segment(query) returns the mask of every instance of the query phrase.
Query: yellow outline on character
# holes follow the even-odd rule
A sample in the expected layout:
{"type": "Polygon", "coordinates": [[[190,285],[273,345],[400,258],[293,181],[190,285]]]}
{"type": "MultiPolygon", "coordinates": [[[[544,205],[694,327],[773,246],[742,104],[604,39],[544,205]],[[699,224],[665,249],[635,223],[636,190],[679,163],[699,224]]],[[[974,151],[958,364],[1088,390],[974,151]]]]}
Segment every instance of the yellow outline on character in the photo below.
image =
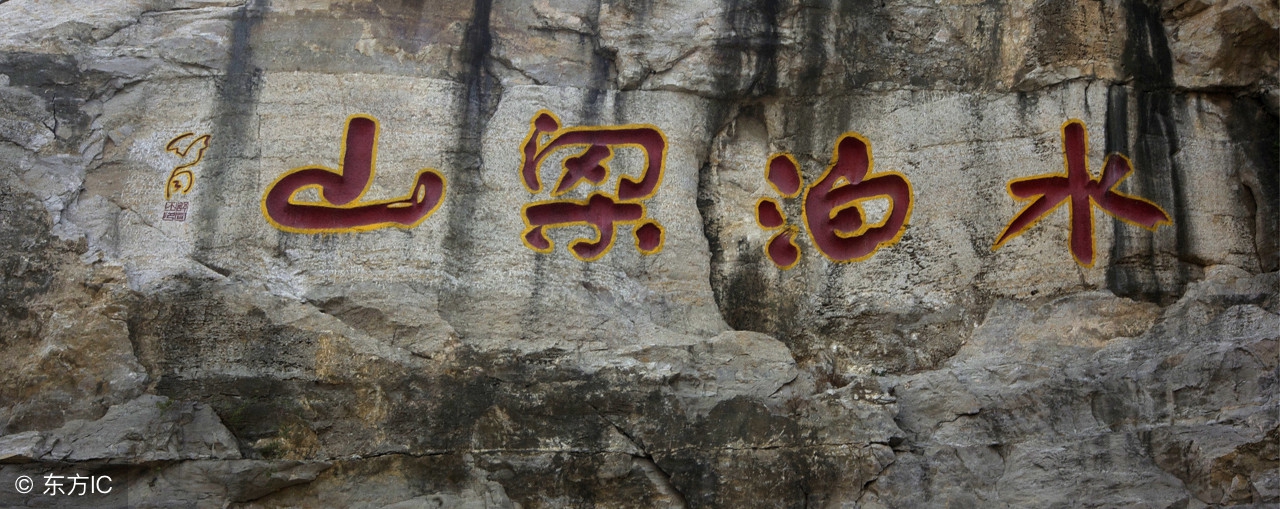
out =
{"type": "MultiPolygon", "coordinates": [[[[875,163],[871,142],[858,132],[850,131],[841,135],[833,146],[831,162],[820,176],[803,189],[802,215],[808,236],[817,251],[828,260],[834,263],[852,263],[864,261],[875,255],[881,249],[898,243],[910,222],[915,203],[915,195],[914,186],[906,175],[898,170],[875,173],[875,163]],[[830,256],[817,241],[809,218],[807,203],[812,189],[826,179],[839,163],[839,150],[841,142],[849,138],[854,138],[866,145],[867,168],[859,185],[871,179],[886,176],[897,176],[906,184],[908,201],[902,223],[892,238],[880,242],[865,255],[847,260],[837,260],[830,256]]],[[[882,227],[887,224],[898,204],[892,195],[878,194],[856,199],[831,209],[828,213],[828,220],[833,219],[837,213],[851,207],[857,207],[864,221],[857,231],[850,233],[832,230],[837,237],[847,239],[861,236],[869,229],[882,227]],[[887,197],[890,204],[881,222],[869,226],[865,221],[865,210],[861,206],[861,202],[887,197]]],[[[845,179],[846,183],[839,186],[832,185],[831,191],[852,184],[845,179]]]]}
{"type": "Polygon", "coordinates": [[[1152,201],[1115,190],[1117,186],[1134,172],[1131,160],[1122,154],[1114,153],[1105,156],[1103,162],[1104,174],[1096,179],[1090,168],[1088,155],[1089,137],[1087,126],[1081,119],[1071,118],[1060,125],[1061,148],[1063,171],[1059,173],[1049,173],[1011,179],[1005,183],[1006,193],[1018,203],[1027,202],[1006,224],[990,249],[994,252],[1011,240],[1026,232],[1065,204],[1069,207],[1068,236],[1068,250],[1077,264],[1085,268],[1092,268],[1097,262],[1097,235],[1093,210],[1096,207],[1122,222],[1154,231],[1161,226],[1172,224],[1172,220],[1164,210],[1152,201]],[[1072,125],[1079,125],[1082,137],[1081,176],[1088,180],[1083,185],[1087,194],[1087,210],[1082,212],[1087,216],[1090,260],[1086,262],[1080,258],[1073,245],[1076,215],[1081,212],[1076,210],[1071,188],[1072,179],[1067,128],[1072,125]],[[1102,205],[1088,187],[1097,187],[1104,194],[1111,193],[1121,200],[1131,200],[1151,207],[1150,212],[1158,212],[1164,218],[1144,224],[1122,216],[1102,205]],[[1019,183],[1038,181],[1046,179],[1067,179],[1066,191],[1061,192],[1057,202],[1042,210],[1019,228],[1010,230],[1014,224],[1048,198],[1048,192],[1062,186],[1044,186],[1055,188],[1020,196],[1012,188],[1019,183]],[[1113,157],[1119,157],[1124,163],[1125,172],[1103,189],[1113,157]]]}
{"type": "Polygon", "coordinates": [[[526,227],[521,234],[521,242],[531,250],[541,253],[554,252],[555,245],[548,236],[549,248],[538,248],[529,242],[527,236],[538,228],[547,229],[589,225],[595,232],[594,239],[576,239],[569,244],[568,250],[576,258],[585,262],[597,261],[611,251],[618,238],[617,231],[620,226],[631,225],[637,249],[643,256],[661,252],[666,242],[666,231],[657,220],[650,217],[646,201],[655,197],[665,178],[665,165],[670,143],[664,132],[653,124],[629,124],[610,126],[588,126],[564,127],[559,117],[548,109],[540,109],[530,120],[530,131],[521,145],[520,177],[523,187],[532,195],[538,195],[544,188],[540,166],[550,154],[571,147],[584,147],[581,151],[561,161],[555,189],[548,191],[552,198],[560,197],[576,189],[588,179],[580,177],[560,190],[570,176],[569,162],[575,159],[588,157],[593,150],[602,147],[609,152],[595,162],[604,172],[604,177],[593,185],[606,185],[613,173],[609,164],[613,159],[617,148],[639,148],[643,155],[643,171],[638,180],[629,175],[619,175],[614,194],[596,190],[582,200],[550,199],[527,203],[521,207],[521,217],[526,227]],[[529,208],[554,204],[570,204],[584,208],[595,198],[608,198],[616,206],[631,205],[640,206],[640,216],[634,219],[612,221],[614,233],[596,256],[581,257],[573,247],[583,244],[599,243],[604,235],[598,226],[584,220],[534,225],[529,221],[529,208]],[[622,131],[650,131],[656,134],[662,145],[656,165],[651,157],[650,148],[641,142],[608,139],[626,134],[622,131]],[[642,248],[638,229],[650,224],[660,232],[656,247],[648,250],[642,248]],[[621,199],[624,183],[633,186],[642,186],[649,177],[654,179],[652,186],[642,195],[621,199]],[[540,127],[540,119],[546,123],[540,127]],[[657,175],[648,175],[653,170],[657,175]]]}
{"type": "Polygon", "coordinates": [[[177,166],[172,170],[166,182],[165,189],[165,201],[172,201],[172,193],[177,192],[187,194],[194,184],[195,176],[190,169],[201,162],[209,146],[212,136],[207,134],[198,137],[182,148],[177,146],[178,142],[188,137],[195,136],[194,132],[186,132],[170,140],[166,145],[165,150],[182,158],[186,158],[191,149],[199,143],[200,147],[196,149],[196,159],[189,163],[177,166]],[[185,183],[179,181],[179,177],[183,179],[185,183]]]}
{"type": "MultiPolygon", "coordinates": [[[[268,223],[282,231],[307,234],[322,233],[353,233],[391,227],[410,229],[416,227],[437,211],[444,202],[447,191],[447,179],[439,171],[429,168],[422,169],[416,174],[413,187],[408,194],[395,198],[372,201],[361,200],[371,187],[377,172],[378,141],[380,136],[380,123],[375,117],[365,114],[352,114],[345,120],[337,169],[314,165],[296,167],[275,178],[267,187],[260,202],[260,208],[268,223]],[[319,179],[347,176],[345,167],[350,143],[350,129],[356,119],[369,120],[373,125],[369,153],[368,174],[357,195],[342,204],[334,204],[325,194],[325,182],[301,183],[289,190],[286,201],[287,206],[304,208],[297,214],[309,214],[323,217],[309,220],[317,222],[318,226],[295,226],[283,224],[271,214],[271,198],[277,198],[276,189],[281,183],[302,175],[314,175],[319,179]],[[302,201],[297,199],[297,193],[313,188],[317,190],[319,201],[302,201]],[[429,187],[434,179],[438,181],[439,196],[423,210],[421,206],[431,197],[429,187]]],[[[303,215],[298,221],[310,221],[303,215]]]]}

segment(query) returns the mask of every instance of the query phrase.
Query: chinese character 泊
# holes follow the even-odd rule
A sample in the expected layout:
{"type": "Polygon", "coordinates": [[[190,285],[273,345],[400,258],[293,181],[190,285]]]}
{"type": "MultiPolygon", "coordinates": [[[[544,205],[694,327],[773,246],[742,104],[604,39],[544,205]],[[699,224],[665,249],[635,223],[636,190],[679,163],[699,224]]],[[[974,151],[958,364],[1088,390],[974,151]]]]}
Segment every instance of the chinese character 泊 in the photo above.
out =
{"type": "MultiPolygon", "coordinates": [[[[903,234],[913,208],[913,193],[909,179],[900,172],[873,172],[874,162],[869,141],[855,131],[840,136],[836,143],[830,165],[820,177],[804,189],[801,206],[805,228],[814,247],[824,256],[833,262],[853,262],[867,259],[880,248],[897,242],[903,234]],[[888,209],[876,224],[867,222],[864,202],[878,199],[888,200],[888,209]]],[[[765,247],[765,252],[771,261],[784,270],[796,266],[802,254],[796,242],[798,228],[789,224],[778,200],[766,197],[756,201],[756,216],[759,226],[766,230],[775,232],[765,247]]],[[[765,167],[765,179],[777,194],[785,198],[793,198],[800,195],[803,182],[796,159],[791,154],[781,153],[771,157],[765,167]]]]}

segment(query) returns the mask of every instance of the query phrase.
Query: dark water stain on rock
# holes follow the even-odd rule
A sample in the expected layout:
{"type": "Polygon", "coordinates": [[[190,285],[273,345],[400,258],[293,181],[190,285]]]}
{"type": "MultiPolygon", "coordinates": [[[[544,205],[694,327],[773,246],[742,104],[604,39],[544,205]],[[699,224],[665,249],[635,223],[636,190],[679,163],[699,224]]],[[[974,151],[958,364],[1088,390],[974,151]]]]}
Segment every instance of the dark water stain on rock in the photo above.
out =
{"type": "Polygon", "coordinates": [[[712,163],[705,160],[699,170],[697,205],[702,221],[702,231],[708,245],[710,269],[709,273],[710,285],[722,316],[726,313],[724,300],[725,296],[721,276],[725,262],[725,256],[723,244],[723,222],[718,207],[718,197],[711,190],[714,186],[712,163]]]}
{"type": "Polygon", "coordinates": [[[540,319],[548,313],[548,306],[543,301],[548,280],[547,267],[550,261],[548,257],[555,254],[534,253],[534,264],[532,277],[530,281],[530,295],[524,304],[524,308],[520,316],[521,324],[521,339],[534,339],[538,333],[537,329],[540,319]]]}
{"type": "Polygon", "coordinates": [[[1153,233],[1114,220],[1115,236],[1107,278],[1108,288],[1118,295],[1158,302],[1171,302],[1181,296],[1191,276],[1187,253],[1190,243],[1189,220],[1181,171],[1175,157],[1180,147],[1176,116],[1180,99],[1173,91],[1173,64],[1168,39],[1161,21],[1159,8],[1134,0],[1126,3],[1128,32],[1123,57],[1124,68],[1133,81],[1136,118],[1136,130],[1131,158],[1135,167],[1130,191],[1162,206],[1173,219],[1176,240],[1174,246],[1157,246],[1153,233]],[[1167,257],[1172,250],[1173,260],[1167,257]]]}
{"type": "Polygon", "coordinates": [[[213,250],[219,242],[217,238],[230,193],[237,191],[228,188],[229,174],[251,150],[251,146],[257,143],[256,128],[249,129],[255,121],[262,70],[254,64],[253,34],[262,22],[267,9],[265,0],[251,0],[236,10],[232,17],[229,58],[227,67],[217,83],[216,96],[212,117],[212,140],[202,170],[200,185],[203,196],[192,216],[193,230],[197,232],[191,257],[206,265],[218,266],[211,258],[213,250]]]}
{"type": "MultiPolygon", "coordinates": [[[[587,14],[594,28],[590,35],[580,35],[579,43],[589,47],[591,76],[588,84],[582,107],[582,119],[584,124],[591,125],[598,125],[601,121],[601,110],[609,94],[613,78],[616,74],[614,50],[602,47],[599,34],[600,14],[600,2],[595,2],[587,14]]],[[[614,122],[623,123],[621,115],[615,115],[614,122]]]]}
{"type": "MultiPolygon", "coordinates": [[[[601,114],[603,106],[610,94],[609,85],[612,74],[612,60],[607,52],[600,49],[597,41],[592,52],[591,75],[591,81],[587,87],[582,106],[582,125],[598,125],[602,123],[601,114]]],[[[626,123],[619,117],[612,120],[618,124],[626,123]]]]}
{"type": "MultiPolygon", "coordinates": [[[[1151,263],[1132,263],[1121,258],[1125,252],[1137,251],[1146,253],[1149,258],[1156,250],[1153,236],[1149,235],[1135,238],[1123,229],[1126,225],[1117,219],[1114,223],[1116,227],[1112,249],[1112,261],[1107,270],[1107,285],[1113,292],[1120,288],[1128,288],[1134,285],[1133,281],[1158,282],[1155,265],[1151,263]]],[[[1112,84],[1108,89],[1108,100],[1106,114],[1105,150],[1107,154],[1131,154],[1129,131],[1129,88],[1122,84],[1112,84]]]]}
{"type": "Polygon", "coordinates": [[[726,0],[723,5],[726,35],[716,40],[712,68],[707,70],[713,75],[713,87],[717,96],[724,98],[765,96],[775,94],[778,84],[777,60],[781,34],[778,24],[781,6],[779,0],[726,0]],[[746,81],[742,80],[744,70],[747,66],[746,81]]]}
{"type": "MultiPolygon", "coordinates": [[[[788,298],[783,288],[776,287],[781,277],[771,277],[768,272],[779,271],[763,254],[763,248],[742,238],[726,238],[723,233],[726,221],[723,216],[722,199],[715,186],[722,185],[713,173],[717,169],[709,161],[705,161],[699,173],[698,209],[703,220],[703,229],[711,256],[710,285],[719,310],[726,323],[735,330],[747,330],[771,334],[777,337],[788,336],[796,312],[795,299],[788,298]],[[728,259],[725,251],[726,246],[736,246],[737,259],[728,259]]],[[[731,121],[740,131],[750,124],[764,131],[766,107],[759,103],[747,104],[726,102],[708,112],[710,126],[723,126],[731,121]]],[[[721,129],[717,139],[734,136],[721,129]]]]}
{"type": "Polygon", "coordinates": [[[1008,23],[1005,8],[1005,3],[1000,0],[988,0],[983,4],[987,9],[987,14],[980,17],[977,26],[977,33],[986,33],[986,55],[981,55],[975,65],[988,70],[980,82],[976,73],[972,79],[971,84],[976,87],[996,87],[999,81],[1000,66],[994,64],[1001,61],[1001,57],[1005,28],[1008,23]]]}
{"type": "Polygon", "coordinates": [[[477,139],[483,129],[485,118],[480,117],[482,113],[486,112],[496,81],[489,72],[488,59],[493,43],[493,37],[490,28],[491,0],[476,0],[473,9],[473,16],[467,27],[461,51],[465,60],[466,69],[460,81],[466,84],[466,126],[465,135],[477,139]]]}
{"type": "MultiPolygon", "coordinates": [[[[720,184],[717,173],[718,167],[712,164],[713,150],[709,150],[699,168],[698,176],[696,204],[703,226],[702,231],[707,242],[710,258],[710,269],[709,273],[710,285],[722,316],[728,312],[725,302],[724,274],[727,261],[725,255],[724,247],[729,240],[723,237],[724,221],[721,210],[721,196],[717,189],[720,184]]],[[[729,101],[709,101],[706,113],[706,124],[713,135],[712,146],[725,135],[730,122],[736,122],[736,117],[751,116],[741,110],[729,101]]]]}
{"type": "MultiPolygon", "coordinates": [[[[463,60],[462,73],[457,79],[463,86],[457,101],[457,114],[462,120],[453,155],[453,165],[450,173],[445,234],[442,245],[445,252],[445,270],[454,277],[462,279],[468,277],[482,251],[473,234],[477,222],[475,218],[481,197],[485,194],[482,173],[484,164],[482,141],[488,120],[501,98],[502,91],[499,82],[489,69],[489,58],[494,39],[490,29],[491,0],[475,0],[472,12],[459,53],[463,60]]],[[[451,315],[466,311],[470,301],[470,291],[465,284],[442,293],[440,311],[447,321],[451,315]]],[[[466,335],[465,330],[459,329],[459,334],[466,335]]]]}
{"type": "Polygon", "coordinates": [[[1127,153],[1130,147],[1129,132],[1129,117],[1128,88],[1121,84],[1113,84],[1108,87],[1105,130],[1105,154],[1122,153],[1127,153]]]}
{"type": "Polygon", "coordinates": [[[1038,106],[1039,100],[1039,95],[1029,93],[1025,91],[1018,91],[1016,94],[1017,110],[1020,121],[1025,124],[1034,110],[1038,106]]]}
{"type": "Polygon", "coordinates": [[[815,7],[802,8],[802,24],[803,38],[799,49],[800,53],[801,71],[795,78],[795,87],[788,87],[794,90],[794,95],[805,96],[812,96],[821,92],[822,78],[828,66],[828,57],[825,44],[827,37],[825,22],[830,12],[826,9],[815,7]]]}
{"type": "Polygon", "coordinates": [[[736,330],[747,330],[765,333],[774,333],[771,295],[773,290],[763,272],[763,264],[768,262],[763,260],[758,248],[743,240],[737,245],[740,253],[735,266],[729,273],[724,289],[721,293],[724,317],[729,326],[736,330]]]}
{"type": "Polygon", "coordinates": [[[1231,106],[1226,123],[1228,134],[1248,164],[1241,165],[1239,198],[1251,213],[1253,222],[1254,242],[1260,269],[1264,271],[1275,271],[1280,265],[1280,176],[1280,119],[1271,113],[1253,97],[1231,97],[1231,106]]]}

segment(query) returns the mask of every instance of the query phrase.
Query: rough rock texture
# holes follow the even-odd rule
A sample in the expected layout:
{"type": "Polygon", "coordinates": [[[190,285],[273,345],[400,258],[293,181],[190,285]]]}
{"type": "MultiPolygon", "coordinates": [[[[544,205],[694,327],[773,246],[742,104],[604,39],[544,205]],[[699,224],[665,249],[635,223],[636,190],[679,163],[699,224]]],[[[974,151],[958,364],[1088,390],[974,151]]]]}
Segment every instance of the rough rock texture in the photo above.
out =
{"type": "MultiPolygon", "coordinates": [[[[1270,507],[1280,503],[1280,63],[1280,9],[1274,0],[937,1],[615,0],[526,1],[320,0],[0,0],[0,466],[0,507],[1270,507]],[[546,109],[569,127],[648,124],[667,139],[664,180],[645,211],[666,230],[662,251],[643,256],[628,225],[599,261],[582,262],[564,249],[585,227],[552,231],[556,250],[542,255],[521,244],[521,206],[537,198],[520,184],[521,146],[538,111],[546,109]],[[771,154],[793,153],[806,184],[821,177],[839,136],[853,130],[869,140],[877,172],[897,171],[909,178],[915,201],[901,240],[856,263],[828,261],[802,233],[799,264],[783,271],[764,255],[770,235],[755,220],[759,199],[778,198],[787,217],[801,218],[802,201],[779,196],[763,177],[771,154]],[[379,120],[377,171],[368,200],[402,197],[420,168],[434,168],[448,179],[443,205],[418,226],[346,233],[288,233],[264,219],[263,195],[288,169],[338,164],[344,121],[355,113],[379,120]],[[1160,205],[1173,222],[1152,232],[1094,212],[1096,263],[1087,267],[1071,258],[1067,206],[994,251],[995,238],[1023,205],[1005,193],[1009,180],[1063,171],[1061,125],[1079,118],[1091,133],[1087,156],[1096,176],[1107,153],[1124,153],[1136,169],[1117,189],[1160,205]],[[170,139],[187,132],[212,136],[194,172],[185,220],[166,220],[165,182],[174,168],[197,158],[165,150],[170,139]],[[45,474],[111,476],[113,492],[95,498],[42,495],[45,474]],[[15,491],[21,474],[37,480],[31,495],[15,491]]],[[[613,168],[631,176],[644,158],[633,148],[618,150],[613,168]]],[[[889,213],[881,197],[865,204],[869,222],[889,213]]]]}

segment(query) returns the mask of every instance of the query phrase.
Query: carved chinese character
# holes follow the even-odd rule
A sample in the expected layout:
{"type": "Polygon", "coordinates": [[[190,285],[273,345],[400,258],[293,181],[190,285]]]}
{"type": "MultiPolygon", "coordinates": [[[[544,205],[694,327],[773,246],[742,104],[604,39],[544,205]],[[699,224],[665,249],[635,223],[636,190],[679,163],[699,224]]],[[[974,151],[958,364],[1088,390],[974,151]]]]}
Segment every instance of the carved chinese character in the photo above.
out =
{"type": "Polygon", "coordinates": [[[162,217],[162,221],[171,221],[182,222],[186,220],[189,202],[183,201],[173,201],[174,194],[187,194],[193,186],[195,181],[195,176],[191,169],[202,161],[211,139],[210,135],[195,136],[191,131],[172,138],[166,145],[165,150],[186,160],[194,150],[194,158],[188,162],[180,164],[172,169],[165,183],[165,209],[162,217]]]}
{"type": "Polygon", "coordinates": [[[432,169],[424,169],[418,172],[410,192],[402,197],[375,201],[362,200],[374,179],[379,129],[376,119],[366,115],[353,115],[347,120],[340,152],[340,162],[338,169],[316,166],[309,166],[292,169],[281,176],[269,186],[261,202],[263,214],[272,225],[282,230],[297,233],[325,233],[363,231],[388,227],[411,228],[418,225],[436,210],[444,198],[446,183],[444,176],[432,169]],[[315,189],[318,193],[318,200],[304,200],[296,195],[307,189],[315,189]]]}
{"type": "Polygon", "coordinates": [[[991,249],[998,249],[1011,239],[1021,234],[1063,203],[1070,204],[1070,225],[1069,248],[1076,262],[1085,267],[1093,267],[1096,240],[1094,236],[1092,211],[1094,205],[1111,215],[1124,221],[1153,231],[1162,225],[1171,224],[1170,217],[1158,206],[1147,200],[1118,192],[1114,188],[1133,171],[1129,158],[1119,154],[1111,154],[1106,157],[1101,178],[1095,180],[1088,168],[1087,153],[1088,144],[1086,127],[1081,120],[1071,119],[1063,124],[1062,130],[1065,173],[1040,175],[1010,180],[1007,186],[1008,193],[1018,201],[1031,201],[1010,221],[991,249]]]}
{"type": "MultiPolygon", "coordinates": [[[[804,224],[814,247],[827,258],[836,262],[853,262],[867,259],[880,248],[895,243],[901,238],[913,207],[913,194],[909,180],[899,172],[872,173],[874,163],[869,142],[857,133],[851,132],[843,135],[837,140],[830,165],[824,173],[804,190],[802,205],[804,224]],[[871,200],[888,200],[888,209],[876,224],[868,224],[864,203],[871,200]]],[[[795,240],[799,228],[790,226],[780,204],[772,198],[763,198],[757,202],[756,213],[758,223],[763,229],[776,231],[765,247],[765,253],[776,265],[785,270],[795,266],[802,254],[795,240]]],[[[777,194],[788,199],[799,195],[803,182],[795,157],[782,153],[771,157],[765,169],[765,177],[777,194]]]]}
{"type": "Polygon", "coordinates": [[[180,222],[185,221],[189,207],[189,202],[175,202],[171,201],[165,203],[162,219],[164,221],[173,221],[180,222]]]}
{"type": "Polygon", "coordinates": [[[174,192],[184,194],[188,193],[194,184],[195,178],[193,172],[189,169],[201,162],[209,145],[211,135],[203,135],[196,138],[194,133],[189,132],[180,135],[169,141],[165,147],[167,151],[185,159],[194,149],[195,153],[194,159],[189,162],[175,166],[166,181],[165,192],[165,201],[172,200],[174,192]]]}
{"type": "Polygon", "coordinates": [[[552,252],[554,246],[546,229],[588,225],[595,230],[595,237],[572,240],[568,248],[574,256],[584,261],[594,261],[607,254],[614,244],[619,226],[630,225],[639,252],[648,255],[660,251],[666,238],[661,223],[648,217],[645,202],[656,194],[662,179],[667,147],[666,137],[652,125],[635,125],[563,128],[555,115],[545,110],[537,113],[532,120],[530,133],[522,147],[521,179],[529,193],[538,194],[543,190],[539,169],[548,156],[560,150],[578,150],[576,154],[564,159],[549,199],[528,204],[521,209],[526,227],[521,238],[529,248],[542,253],[552,252]],[[607,185],[611,169],[609,165],[617,148],[637,147],[644,154],[644,166],[638,177],[620,176],[614,191],[594,190],[583,200],[563,199],[559,197],[584,184],[590,189],[607,185]]]}
{"type": "MultiPolygon", "coordinates": [[[[756,206],[757,223],[765,230],[777,230],[765,247],[766,256],[782,269],[790,269],[798,263],[802,254],[795,240],[799,230],[794,226],[787,225],[786,215],[781,206],[775,199],[766,197],[758,200],[756,206]]],[[[793,198],[799,195],[803,181],[797,163],[790,154],[777,154],[772,157],[766,166],[765,173],[766,180],[778,195],[788,198],[793,198]]]]}

